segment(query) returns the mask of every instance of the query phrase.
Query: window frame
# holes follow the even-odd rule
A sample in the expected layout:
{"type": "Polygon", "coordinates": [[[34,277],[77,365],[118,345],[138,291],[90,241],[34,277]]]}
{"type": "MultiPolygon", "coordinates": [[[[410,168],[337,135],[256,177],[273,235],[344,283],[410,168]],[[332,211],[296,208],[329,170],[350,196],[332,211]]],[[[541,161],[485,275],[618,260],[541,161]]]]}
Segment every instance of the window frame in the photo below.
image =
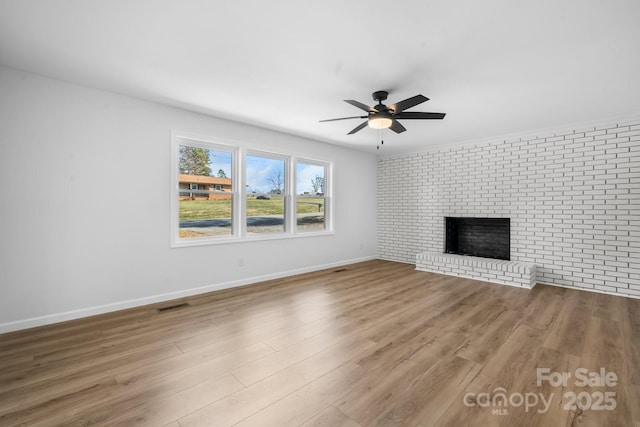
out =
{"type": "Polygon", "coordinates": [[[171,145],[171,206],[170,247],[174,248],[248,242],[264,240],[296,238],[335,235],[333,219],[333,161],[271,150],[266,150],[262,147],[254,147],[234,141],[172,130],[171,145]],[[186,145],[205,149],[230,152],[232,156],[231,173],[232,190],[206,190],[207,193],[218,193],[232,196],[232,223],[230,235],[189,238],[179,238],[179,193],[179,145],[186,145]],[[284,160],[284,231],[247,234],[247,198],[246,177],[247,156],[256,156],[280,160],[284,160]],[[296,184],[298,163],[316,165],[325,167],[325,229],[314,231],[297,231],[297,203],[296,184]]]}
{"type": "Polygon", "coordinates": [[[298,157],[295,162],[293,180],[294,187],[293,192],[293,206],[294,212],[293,225],[297,234],[311,235],[316,234],[322,234],[333,231],[332,191],[332,172],[333,162],[324,161],[320,160],[303,157],[298,157]],[[325,220],[323,229],[315,231],[298,231],[297,216],[297,211],[298,197],[305,198],[324,198],[324,206],[325,220]],[[303,164],[323,167],[325,171],[324,182],[324,192],[322,196],[312,195],[308,196],[300,195],[297,188],[297,173],[299,164],[303,164]]]}
{"type": "MultiPolygon", "coordinates": [[[[187,136],[183,134],[172,134],[171,156],[171,247],[186,247],[210,244],[212,240],[219,242],[236,240],[240,234],[237,219],[240,213],[240,199],[238,177],[238,167],[239,149],[235,146],[196,136],[187,136]],[[223,194],[231,197],[231,235],[191,238],[179,238],[180,204],[179,196],[181,192],[179,185],[179,149],[180,145],[185,145],[210,150],[227,152],[231,153],[231,191],[215,190],[197,190],[198,194],[223,194]]],[[[188,192],[197,192],[189,189],[188,192]]]]}
{"type": "Polygon", "coordinates": [[[244,238],[248,240],[266,238],[273,236],[275,237],[290,234],[291,230],[291,213],[289,212],[290,188],[291,179],[290,170],[290,165],[292,162],[292,157],[287,155],[269,151],[250,149],[246,149],[242,156],[243,166],[242,171],[245,185],[243,187],[245,194],[242,195],[243,211],[244,212],[242,225],[244,238]],[[260,157],[273,160],[280,160],[284,161],[284,177],[283,200],[284,206],[283,210],[284,222],[283,230],[281,231],[263,233],[249,234],[247,228],[247,205],[248,195],[246,189],[248,184],[247,173],[247,156],[260,157]]]}

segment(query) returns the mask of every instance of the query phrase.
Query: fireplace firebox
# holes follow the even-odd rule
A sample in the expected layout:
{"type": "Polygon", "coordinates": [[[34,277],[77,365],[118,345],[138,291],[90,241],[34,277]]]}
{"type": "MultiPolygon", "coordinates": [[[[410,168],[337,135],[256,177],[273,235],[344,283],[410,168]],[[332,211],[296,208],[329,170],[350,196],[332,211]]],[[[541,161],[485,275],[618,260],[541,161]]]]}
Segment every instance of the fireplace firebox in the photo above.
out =
{"type": "Polygon", "coordinates": [[[481,257],[506,260],[510,260],[510,218],[505,218],[445,217],[445,228],[446,232],[445,241],[445,253],[476,256],[481,257]]]}

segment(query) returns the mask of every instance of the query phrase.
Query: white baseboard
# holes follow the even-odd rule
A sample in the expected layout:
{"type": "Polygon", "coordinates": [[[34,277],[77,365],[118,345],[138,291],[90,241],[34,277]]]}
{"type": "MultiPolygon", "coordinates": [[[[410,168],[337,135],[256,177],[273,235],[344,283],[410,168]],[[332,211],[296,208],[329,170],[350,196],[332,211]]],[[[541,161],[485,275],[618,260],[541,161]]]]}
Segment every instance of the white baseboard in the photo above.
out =
{"type": "Polygon", "coordinates": [[[640,296],[633,295],[627,294],[617,293],[606,291],[596,289],[592,289],[576,287],[544,282],[537,282],[537,284],[551,286],[558,287],[575,290],[590,292],[608,295],[626,298],[640,299],[640,296]]]}
{"type": "Polygon", "coordinates": [[[415,265],[415,261],[409,262],[411,261],[406,261],[389,258],[386,258],[378,256],[376,259],[382,260],[385,261],[389,261],[399,263],[415,265]]]}
{"type": "Polygon", "coordinates": [[[326,269],[377,259],[376,255],[360,258],[345,260],[337,262],[307,267],[276,273],[252,277],[173,292],[92,307],[14,321],[0,324],[0,334],[15,331],[61,322],[96,315],[132,308],[160,302],[167,301],[202,294],[214,291],[243,286],[280,278],[326,269]]]}
{"type": "Polygon", "coordinates": [[[626,298],[640,299],[640,296],[623,294],[610,292],[594,289],[590,289],[568,286],[551,283],[541,282],[537,281],[531,288],[521,286],[514,284],[496,281],[489,281],[485,279],[477,278],[466,276],[454,274],[449,274],[415,267],[417,271],[421,271],[452,276],[455,277],[467,278],[470,279],[503,285],[511,286],[529,290],[533,289],[537,285],[544,285],[558,287],[580,291],[591,292],[614,296],[626,298]]]}

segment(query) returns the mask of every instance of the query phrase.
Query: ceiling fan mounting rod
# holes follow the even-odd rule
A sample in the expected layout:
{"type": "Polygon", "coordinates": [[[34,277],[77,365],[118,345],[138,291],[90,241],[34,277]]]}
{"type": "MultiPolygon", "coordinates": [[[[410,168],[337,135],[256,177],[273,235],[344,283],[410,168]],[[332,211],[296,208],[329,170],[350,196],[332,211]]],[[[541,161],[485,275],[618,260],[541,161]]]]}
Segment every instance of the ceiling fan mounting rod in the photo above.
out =
{"type": "Polygon", "coordinates": [[[372,94],[374,100],[378,101],[380,103],[385,100],[386,100],[388,96],[388,92],[386,91],[377,91],[372,94]]]}

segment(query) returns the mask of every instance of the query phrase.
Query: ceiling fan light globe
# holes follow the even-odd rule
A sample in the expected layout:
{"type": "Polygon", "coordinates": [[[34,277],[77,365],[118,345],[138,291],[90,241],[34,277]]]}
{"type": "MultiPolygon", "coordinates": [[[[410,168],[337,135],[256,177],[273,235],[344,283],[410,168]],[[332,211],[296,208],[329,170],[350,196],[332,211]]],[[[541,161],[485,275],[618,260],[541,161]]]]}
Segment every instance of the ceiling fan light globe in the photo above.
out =
{"type": "Polygon", "coordinates": [[[392,124],[393,122],[391,118],[386,116],[372,116],[368,118],[368,126],[374,129],[384,129],[389,128],[392,124]]]}

